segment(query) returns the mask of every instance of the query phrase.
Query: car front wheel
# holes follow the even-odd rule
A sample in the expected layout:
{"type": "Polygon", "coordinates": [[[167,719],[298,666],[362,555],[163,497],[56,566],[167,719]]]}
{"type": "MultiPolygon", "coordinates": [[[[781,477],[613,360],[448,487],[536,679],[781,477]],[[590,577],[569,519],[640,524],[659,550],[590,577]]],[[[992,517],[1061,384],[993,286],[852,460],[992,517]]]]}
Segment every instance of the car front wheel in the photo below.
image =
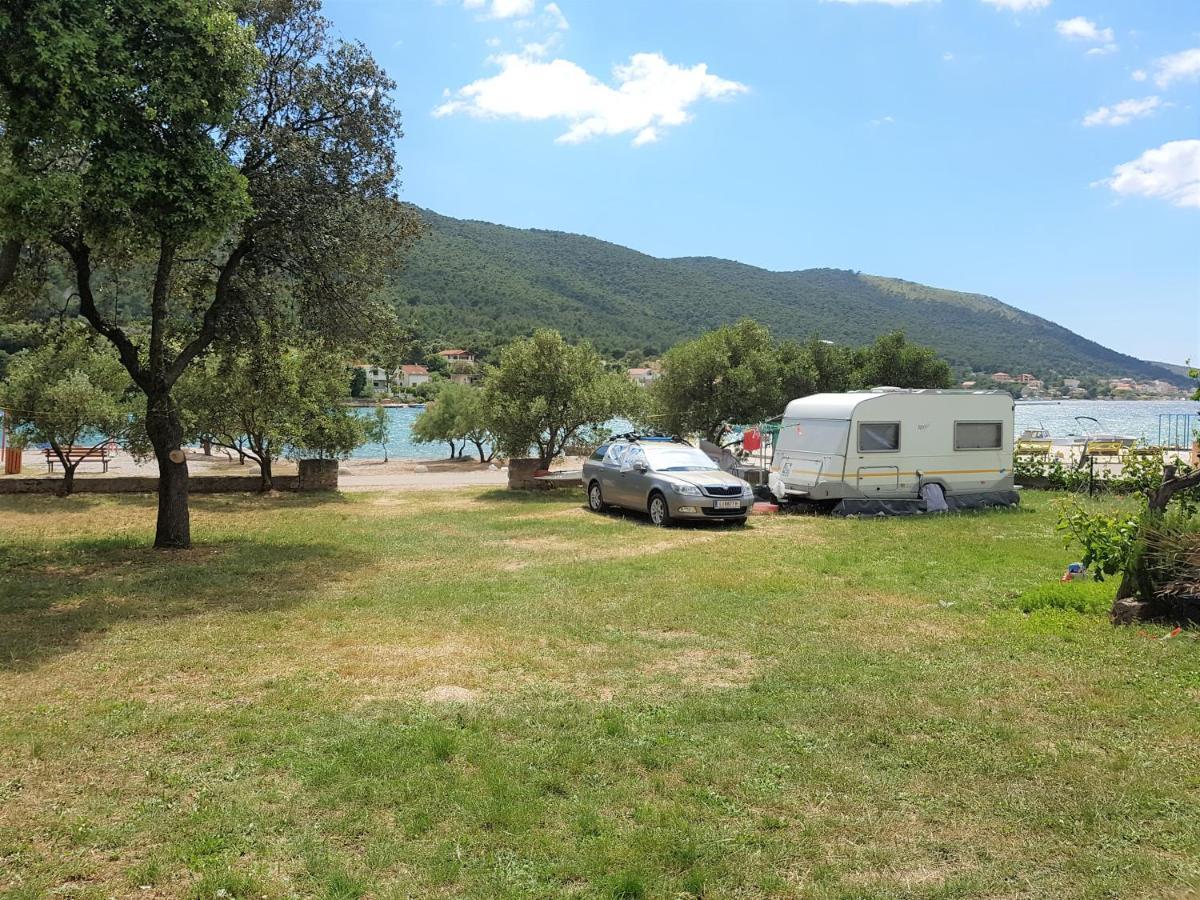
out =
{"type": "Polygon", "coordinates": [[[608,506],[603,499],[600,486],[598,482],[592,482],[588,489],[588,506],[594,512],[600,513],[605,511],[608,506]]]}
{"type": "Polygon", "coordinates": [[[668,505],[663,495],[659,493],[653,493],[650,498],[648,508],[650,520],[656,527],[666,527],[670,525],[672,521],[668,505]]]}

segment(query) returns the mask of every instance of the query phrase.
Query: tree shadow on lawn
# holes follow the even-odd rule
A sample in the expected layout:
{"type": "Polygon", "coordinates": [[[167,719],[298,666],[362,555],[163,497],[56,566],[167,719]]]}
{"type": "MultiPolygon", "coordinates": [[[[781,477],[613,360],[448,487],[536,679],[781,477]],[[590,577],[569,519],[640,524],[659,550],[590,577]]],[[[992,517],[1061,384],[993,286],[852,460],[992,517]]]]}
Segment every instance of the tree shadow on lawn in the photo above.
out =
{"type": "Polygon", "coordinates": [[[166,552],[149,549],[144,534],[75,539],[54,545],[0,545],[0,664],[0,671],[30,670],[56,655],[72,651],[87,639],[123,622],[151,621],[204,615],[217,611],[248,612],[287,609],[315,596],[326,584],[370,565],[369,555],[345,545],[322,542],[288,543],[247,535],[200,545],[190,551],[166,552]]]}
{"type": "Polygon", "coordinates": [[[581,487],[576,487],[536,490],[491,489],[478,494],[478,499],[484,501],[509,503],[518,502],[530,505],[577,505],[585,499],[581,487]]]}

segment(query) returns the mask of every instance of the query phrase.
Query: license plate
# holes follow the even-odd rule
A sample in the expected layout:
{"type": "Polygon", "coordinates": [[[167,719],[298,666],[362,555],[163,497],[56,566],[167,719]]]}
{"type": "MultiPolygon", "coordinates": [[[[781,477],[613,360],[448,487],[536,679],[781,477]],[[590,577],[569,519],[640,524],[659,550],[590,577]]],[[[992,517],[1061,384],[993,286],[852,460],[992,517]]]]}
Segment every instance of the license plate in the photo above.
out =
{"type": "Polygon", "coordinates": [[[738,508],[741,504],[739,500],[717,500],[715,503],[715,508],[720,509],[727,509],[738,508]]]}

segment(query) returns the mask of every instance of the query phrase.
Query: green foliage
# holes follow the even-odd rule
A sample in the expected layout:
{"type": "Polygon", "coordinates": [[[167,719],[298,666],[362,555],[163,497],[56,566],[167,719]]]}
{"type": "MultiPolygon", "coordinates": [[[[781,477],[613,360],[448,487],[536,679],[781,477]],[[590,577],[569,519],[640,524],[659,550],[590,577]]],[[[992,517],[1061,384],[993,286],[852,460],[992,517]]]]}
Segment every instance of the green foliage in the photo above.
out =
{"type": "Polygon", "coordinates": [[[356,366],[352,371],[350,390],[351,397],[356,398],[360,398],[366,396],[369,390],[367,383],[366,369],[356,366]]]}
{"type": "Polygon", "coordinates": [[[176,391],[181,406],[186,437],[193,441],[204,441],[242,453],[259,464],[264,476],[264,489],[270,488],[272,462],[281,456],[345,457],[366,439],[366,424],[340,402],[344,393],[344,366],[336,354],[317,348],[297,348],[279,344],[270,332],[263,330],[251,342],[228,346],[193,367],[179,383],[176,391]]]}
{"type": "Polygon", "coordinates": [[[555,331],[539,328],[531,338],[518,339],[501,351],[498,365],[489,367],[483,381],[483,397],[489,426],[499,450],[510,456],[525,456],[532,446],[546,466],[586,429],[596,427],[633,409],[637,389],[624,375],[607,371],[603,359],[588,343],[569,344],[555,331]]]}
{"type": "MultiPolygon", "coordinates": [[[[184,430],[172,391],[183,374],[215,344],[227,342],[249,323],[279,320],[325,341],[340,340],[360,348],[395,325],[395,314],[377,301],[377,292],[399,251],[420,229],[416,218],[396,202],[395,143],[402,134],[391,81],[362,45],[339,41],[321,14],[319,0],[262,0],[258,2],[159,0],[131,3],[79,0],[68,5],[38,0],[19,0],[0,15],[0,290],[27,277],[49,287],[57,274],[67,273],[82,316],[115,347],[131,379],[148,398],[144,426],[161,470],[157,547],[189,546],[185,466],[170,461],[184,430]]],[[[318,452],[341,455],[357,440],[353,421],[320,416],[304,442],[318,452]]]]}
{"type": "Polygon", "coordinates": [[[852,377],[858,387],[890,386],[904,388],[950,388],[954,383],[951,369],[948,363],[938,357],[933,349],[908,344],[902,332],[894,331],[876,339],[870,347],[863,348],[854,354],[855,372],[852,377]]]}
{"type": "Polygon", "coordinates": [[[1015,480],[1019,483],[1027,483],[1036,478],[1047,488],[1052,490],[1083,491],[1088,489],[1089,477],[1087,470],[1066,465],[1061,459],[1050,455],[1038,455],[1014,454],[1013,471],[1015,480]]]}
{"type": "MultiPolygon", "coordinates": [[[[1060,371],[1064,373],[1176,378],[1158,367],[1102,347],[1051,322],[980,295],[941,290],[909,282],[832,269],[772,272],[727,260],[708,258],[657,259],[630,249],[588,237],[543,230],[525,230],[420,212],[429,230],[407,258],[402,278],[394,279],[388,293],[398,313],[421,333],[484,351],[543,326],[556,329],[570,341],[589,340],[608,358],[630,355],[630,366],[662,354],[672,345],[745,316],[766,325],[777,339],[802,340],[815,333],[848,347],[867,344],[886,331],[902,330],[912,342],[933,348],[952,365],[984,371],[1060,371]]],[[[843,390],[836,380],[818,390],[843,390]]]]}
{"type": "Polygon", "coordinates": [[[740,423],[756,422],[781,413],[783,400],[780,379],[780,368],[769,332],[765,327],[749,320],[743,320],[734,325],[725,326],[673,347],[663,356],[663,372],[650,389],[661,427],[670,432],[680,434],[700,433],[715,443],[720,441],[727,422],[740,423]]]}
{"type": "Polygon", "coordinates": [[[384,450],[384,462],[388,461],[387,445],[390,437],[390,419],[387,408],[381,404],[377,403],[370,418],[365,421],[364,426],[365,431],[364,435],[366,442],[377,444],[384,450]]]}
{"type": "Polygon", "coordinates": [[[47,443],[58,454],[69,481],[75,467],[62,455],[67,447],[94,444],[97,434],[105,439],[120,439],[128,433],[135,409],[129,377],[111,349],[83,326],[72,324],[49,336],[41,346],[21,351],[10,359],[6,380],[0,384],[0,406],[8,410],[9,425],[20,443],[47,443]]]}
{"type": "Polygon", "coordinates": [[[1111,584],[1100,581],[1083,580],[1067,582],[1051,582],[1039,585],[1021,594],[1016,601],[1016,607],[1027,613],[1042,609],[1059,609],[1091,614],[1102,614],[1108,611],[1113,601],[1114,589],[1111,584]]]}
{"type": "Polygon", "coordinates": [[[435,397],[413,423],[412,433],[415,440],[423,443],[446,442],[451,446],[451,458],[463,452],[459,444],[474,443],[481,463],[489,460],[494,456],[495,441],[491,433],[484,394],[481,389],[462,384],[450,382],[440,384],[435,397]]]}
{"type": "Polygon", "coordinates": [[[1123,513],[1111,515],[1087,510],[1075,503],[1064,510],[1055,528],[1063,535],[1065,546],[1079,545],[1083,550],[1082,562],[1097,581],[1103,581],[1104,577],[1122,574],[1131,570],[1137,557],[1139,532],[1143,517],[1141,513],[1123,513]]]}
{"type": "Polygon", "coordinates": [[[790,400],[820,391],[843,391],[883,385],[917,388],[947,388],[952,381],[950,367],[930,349],[909,344],[900,332],[884,335],[869,346],[857,349],[830,345],[814,337],[804,344],[773,341],[766,327],[745,318],[734,325],[724,326],[672,347],[663,357],[663,373],[649,388],[652,409],[649,419],[660,427],[677,434],[698,433],[719,444],[729,424],[753,424],[780,415],[790,400]]]}

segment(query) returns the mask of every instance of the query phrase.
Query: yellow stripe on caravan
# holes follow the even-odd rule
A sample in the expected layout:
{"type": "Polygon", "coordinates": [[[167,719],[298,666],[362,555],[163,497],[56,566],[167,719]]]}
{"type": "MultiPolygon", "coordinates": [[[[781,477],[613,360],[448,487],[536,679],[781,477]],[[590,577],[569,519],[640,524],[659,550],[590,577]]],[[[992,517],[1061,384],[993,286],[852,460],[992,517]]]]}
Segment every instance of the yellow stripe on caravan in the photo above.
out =
{"type": "Polygon", "coordinates": [[[924,475],[945,475],[968,474],[1001,474],[1004,469],[972,469],[970,470],[933,470],[921,472],[886,472],[858,473],[858,478],[891,477],[902,477],[924,475]]]}

